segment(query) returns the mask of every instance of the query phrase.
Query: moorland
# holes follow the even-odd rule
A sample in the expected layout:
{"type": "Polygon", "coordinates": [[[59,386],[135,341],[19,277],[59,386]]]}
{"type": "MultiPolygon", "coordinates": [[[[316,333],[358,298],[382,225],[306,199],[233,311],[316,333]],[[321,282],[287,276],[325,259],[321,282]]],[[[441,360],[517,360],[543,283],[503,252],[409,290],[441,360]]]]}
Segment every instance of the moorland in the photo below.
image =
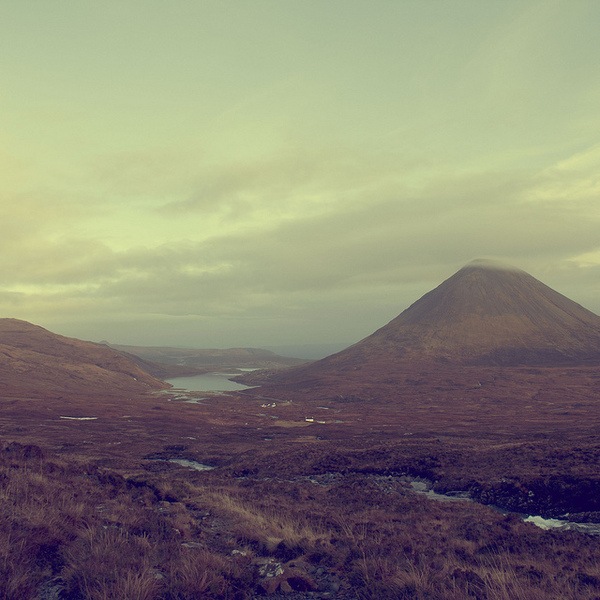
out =
{"type": "MultiPolygon", "coordinates": [[[[550,364],[544,348],[525,365],[497,359],[493,362],[416,359],[415,320],[411,318],[411,361],[385,362],[379,344],[358,345],[323,362],[245,376],[258,385],[238,393],[186,393],[147,381],[123,390],[88,383],[36,394],[12,382],[1,390],[0,451],[0,598],[13,600],[261,598],[403,599],[595,599],[600,597],[600,538],[574,529],[543,529],[523,519],[527,514],[582,523],[600,522],[599,367],[592,362],[592,342],[584,341],[585,360],[577,360],[564,328],[550,341],[565,359],[550,364]],[[428,489],[466,499],[442,502],[415,492],[415,487],[428,489]]],[[[478,290],[491,285],[488,271],[475,273],[478,290]]],[[[470,325],[446,303],[444,308],[462,321],[461,333],[470,325]]],[[[526,318],[513,306],[510,323],[526,318]]],[[[393,337],[389,329],[382,332],[386,346],[393,337]]],[[[580,314],[567,303],[560,310],[580,314]]],[[[506,315],[506,303],[496,313],[506,315]]],[[[534,294],[536,307],[544,303],[534,294]]]]}

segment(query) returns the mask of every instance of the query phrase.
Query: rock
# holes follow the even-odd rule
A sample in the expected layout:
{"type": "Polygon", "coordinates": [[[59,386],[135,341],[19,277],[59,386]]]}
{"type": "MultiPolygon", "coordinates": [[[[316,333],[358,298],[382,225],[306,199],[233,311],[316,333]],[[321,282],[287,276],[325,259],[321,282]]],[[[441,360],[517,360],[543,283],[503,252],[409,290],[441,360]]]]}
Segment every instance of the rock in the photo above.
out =
{"type": "Polygon", "coordinates": [[[339,591],[340,587],[339,578],[330,577],[332,578],[327,578],[319,582],[318,591],[322,592],[331,593],[335,593],[339,591]]]}
{"type": "Polygon", "coordinates": [[[294,591],[305,592],[311,592],[316,590],[317,586],[308,574],[295,571],[287,576],[287,582],[291,587],[294,591]]]}
{"type": "Polygon", "coordinates": [[[274,594],[278,590],[280,582],[276,579],[270,578],[272,579],[264,579],[259,582],[258,587],[259,591],[265,594],[274,594]]]}
{"type": "Polygon", "coordinates": [[[40,588],[36,600],[59,600],[63,597],[62,593],[63,589],[62,585],[56,583],[50,580],[43,583],[40,588]]]}
{"type": "Polygon", "coordinates": [[[183,547],[194,548],[205,548],[206,546],[205,544],[196,542],[184,542],[181,544],[183,547]]]}
{"type": "Polygon", "coordinates": [[[283,574],[284,570],[280,562],[276,562],[272,559],[268,559],[259,568],[259,575],[264,578],[272,578],[277,577],[283,574]]]}

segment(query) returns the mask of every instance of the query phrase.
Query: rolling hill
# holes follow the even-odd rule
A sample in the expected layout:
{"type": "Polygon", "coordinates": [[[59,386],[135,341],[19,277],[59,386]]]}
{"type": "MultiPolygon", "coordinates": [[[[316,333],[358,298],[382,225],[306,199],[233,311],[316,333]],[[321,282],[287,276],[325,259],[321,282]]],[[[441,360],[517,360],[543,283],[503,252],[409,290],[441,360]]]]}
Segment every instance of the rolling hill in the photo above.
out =
{"type": "Polygon", "coordinates": [[[26,395],[32,397],[44,397],[67,393],[78,393],[112,395],[143,392],[168,387],[165,383],[151,376],[126,357],[103,345],[57,335],[43,328],[25,321],[6,318],[0,320],[0,395],[26,395]]]}

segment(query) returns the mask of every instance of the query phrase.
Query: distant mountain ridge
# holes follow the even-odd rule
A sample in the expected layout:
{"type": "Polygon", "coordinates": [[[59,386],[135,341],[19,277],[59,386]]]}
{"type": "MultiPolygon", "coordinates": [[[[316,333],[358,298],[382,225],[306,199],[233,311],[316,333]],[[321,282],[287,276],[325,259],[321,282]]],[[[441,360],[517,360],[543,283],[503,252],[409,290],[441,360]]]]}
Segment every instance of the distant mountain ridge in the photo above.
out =
{"type": "Polygon", "coordinates": [[[57,335],[39,326],[17,319],[5,318],[0,320],[0,394],[25,394],[32,397],[43,397],[65,393],[77,393],[110,395],[128,393],[138,393],[168,387],[165,383],[153,377],[121,354],[102,345],[57,335]]]}
{"type": "Polygon", "coordinates": [[[128,356],[133,355],[145,361],[160,363],[164,366],[169,365],[198,372],[240,368],[279,368],[302,364],[307,361],[303,359],[281,356],[265,349],[253,348],[203,349],[149,346],[136,346],[111,344],[103,342],[109,347],[128,356]]]}

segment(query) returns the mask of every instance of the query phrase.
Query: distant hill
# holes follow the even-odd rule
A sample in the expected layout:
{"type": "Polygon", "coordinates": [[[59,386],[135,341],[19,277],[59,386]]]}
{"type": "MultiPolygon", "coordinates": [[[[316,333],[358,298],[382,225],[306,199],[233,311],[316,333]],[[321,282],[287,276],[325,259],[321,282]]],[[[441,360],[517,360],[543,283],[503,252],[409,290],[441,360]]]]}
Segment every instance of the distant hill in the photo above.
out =
{"type": "Polygon", "coordinates": [[[286,356],[293,356],[308,360],[315,360],[320,359],[342,350],[351,345],[351,342],[344,343],[341,342],[337,343],[300,344],[270,346],[263,347],[264,349],[286,356]]]}
{"type": "MultiPolygon", "coordinates": [[[[600,364],[600,317],[542,283],[524,271],[486,261],[475,261],[460,270],[433,290],[426,294],[389,323],[366,338],[342,351],[307,365],[268,375],[264,381],[309,386],[316,380],[333,377],[360,378],[363,383],[384,376],[393,378],[395,373],[408,367],[414,369],[416,365],[443,366],[567,366],[600,364]]],[[[254,381],[250,375],[244,381],[256,384],[261,374],[256,374],[254,381]]]]}
{"type": "Polygon", "coordinates": [[[0,394],[12,395],[16,394],[37,397],[54,396],[64,393],[109,394],[136,393],[168,387],[163,382],[153,377],[123,355],[103,345],[57,335],[41,327],[22,320],[5,318],[0,320],[0,394]]]}
{"type": "MultiPolygon", "coordinates": [[[[186,373],[228,370],[238,368],[276,369],[306,363],[304,359],[281,356],[268,350],[255,348],[207,349],[194,349],[167,347],[151,347],[109,344],[105,342],[107,346],[119,352],[138,357],[144,361],[159,363],[163,366],[169,365],[192,372],[186,373]]],[[[171,377],[178,376],[172,373],[171,377]]]]}

